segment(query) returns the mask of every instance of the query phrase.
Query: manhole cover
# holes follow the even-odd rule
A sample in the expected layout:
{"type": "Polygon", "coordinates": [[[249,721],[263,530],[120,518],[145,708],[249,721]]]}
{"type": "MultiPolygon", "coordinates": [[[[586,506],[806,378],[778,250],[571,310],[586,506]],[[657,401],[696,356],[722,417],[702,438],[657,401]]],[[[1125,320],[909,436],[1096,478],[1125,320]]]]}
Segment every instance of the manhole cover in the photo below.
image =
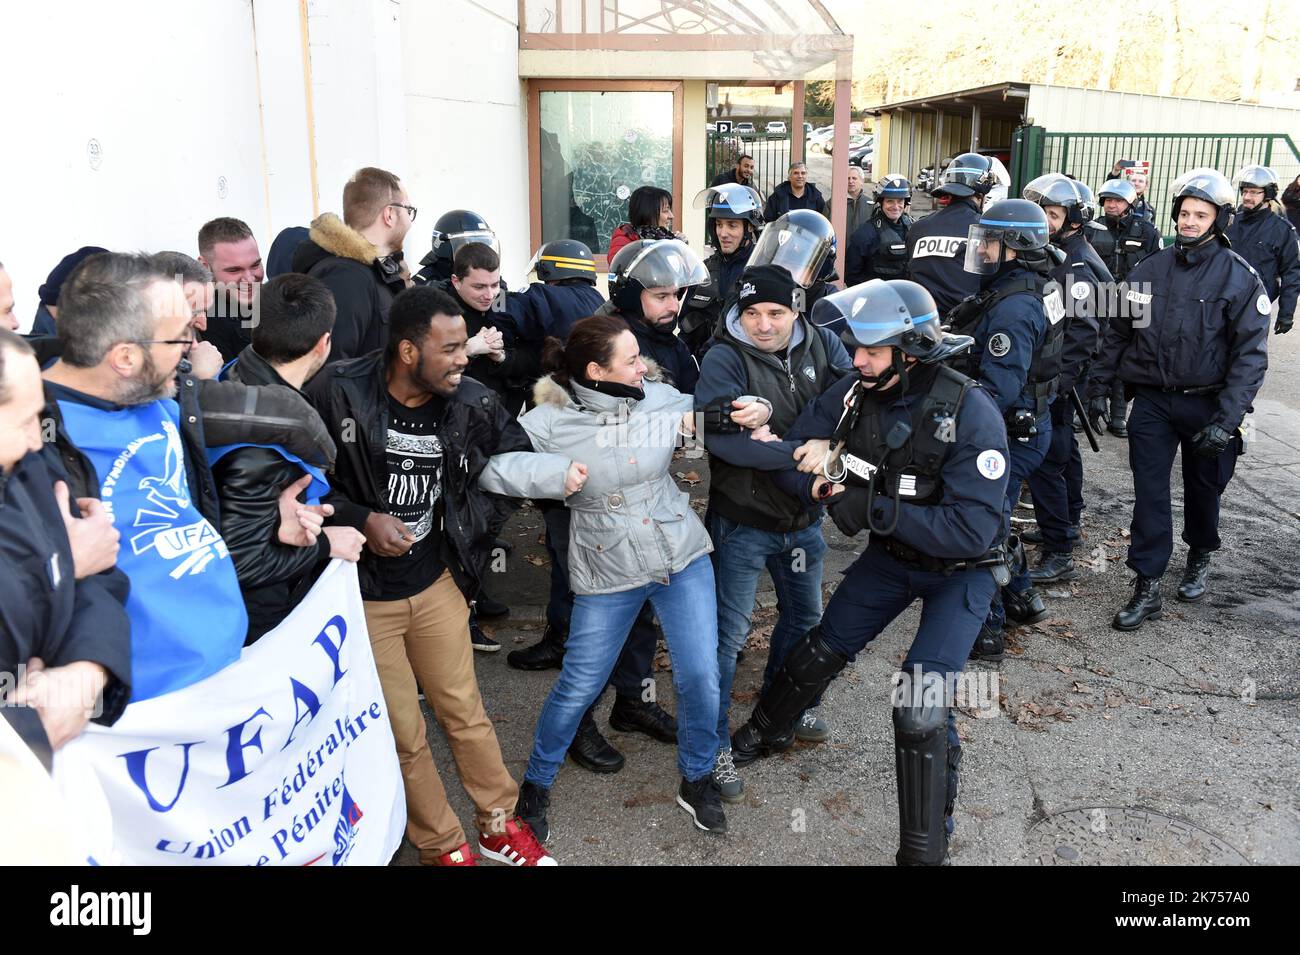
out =
{"type": "Polygon", "coordinates": [[[1094,807],[1074,810],[1054,815],[1034,826],[1030,833],[1030,847],[1039,865],[1205,865],[1248,865],[1248,861],[1240,852],[1213,834],[1184,820],[1141,808],[1115,807],[1094,807]]]}

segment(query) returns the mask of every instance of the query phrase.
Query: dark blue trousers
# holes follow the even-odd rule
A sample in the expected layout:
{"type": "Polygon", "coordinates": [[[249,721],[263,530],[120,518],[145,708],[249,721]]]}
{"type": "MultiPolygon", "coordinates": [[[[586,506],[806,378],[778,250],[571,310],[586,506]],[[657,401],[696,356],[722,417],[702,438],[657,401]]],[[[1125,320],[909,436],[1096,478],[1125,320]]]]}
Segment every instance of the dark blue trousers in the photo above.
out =
{"type": "Polygon", "coordinates": [[[1026,479],[1034,502],[1037,525],[1043,537],[1045,551],[1055,553],[1070,553],[1072,548],[1068,529],[1077,524],[1082,510],[1082,462],[1077,441],[1072,428],[1073,409],[1068,396],[1055,400],[1051,408],[1052,429],[1047,450],[1042,462],[1026,479]]]}

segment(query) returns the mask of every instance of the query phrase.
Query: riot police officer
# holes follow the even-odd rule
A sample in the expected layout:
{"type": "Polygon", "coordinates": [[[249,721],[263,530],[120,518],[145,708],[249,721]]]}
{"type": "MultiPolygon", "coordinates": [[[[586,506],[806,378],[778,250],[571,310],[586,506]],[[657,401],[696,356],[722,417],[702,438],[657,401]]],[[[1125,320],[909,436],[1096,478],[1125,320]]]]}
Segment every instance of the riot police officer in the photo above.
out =
{"type": "Polygon", "coordinates": [[[846,254],[846,279],[849,287],[874,278],[889,279],[906,277],[908,261],[906,239],[914,221],[906,211],[911,201],[911,186],[909,180],[901,176],[890,176],[881,181],[876,198],[876,205],[864,223],[850,237],[846,254]]]}
{"type": "Polygon", "coordinates": [[[1066,311],[1057,395],[1050,406],[1051,438],[1044,460],[1028,479],[1043,548],[1042,559],[1029,576],[1035,585],[1071,580],[1079,576],[1070,553],[1080,538],[1079,521],[1084,505],[1082,494],[1083,466],[1077,440],[1070,425],[1075,414],[1073,400],[1076,385],[1087,378],[1088,367],[1098,344],[1099,328],[1098,315],[1112,288],[1112,276],[1082,233],[1094,214],[1092,192],[1087,186],[1058,172],[1034,178],[1023,190],[1023,197],[1043,207],[1051,230],[1050,241],[1065,257],[1051,268],[1048,276],[1062,292],[1066,311]]]}
{"type": "Polygon", "coordinates": [[[693,201],[694,208],[706,210],[705,230],[707,242],[715,251],[704,261],[710,276],[710,283],[693,288],[683,305],[680,323],[681,332],[696,358],[701,361],[722,316],[724,304],[731,296],[754,248],[754,243],[762,224],[762,198],[754,188],[736,183],[728,183],[702,190],[693,201]]]}
{"type": "MultiPolygon", "coordinates": [[[[1102,218],[1086,223],[1084,234],[1108,269],[1116,282],[1123,282],[1136,264],[1148,255],[1160,250],[1163,244],[1159,231],[1148,219],[1133,212],[1139,196],[1132,183],[1123,178],[1114,178],[1104,182],[1097,195],[1102,205],[1102,218]]],[[[1109,432],[1119,437],[1127,437],[1127,409],[1122,382],[1116,381],[1110,399],[1109,432]]]]}
{"type": "Polygon", "coordinates": [[[698,363],[684,339],[676,334],[682,301],[692,288],[710,280],[707,268],[696,253],[682,241],[674,239],[636,240],[624,245],[609,264],[610,301],[596,313],[617,315],[627,321],[639,344],[642,358],[656,361],[665,382],[685,394],[693,394],[699,373],[698,363]]]}
{"type": "Polygon", "coordinates": [[[805,314],[811,315],[817,301],[834,292],[836,243],[833,226],[825,216],[812,210],[802,209],[785,213],[765,227],[746,266],[778,265],[785,269],[805,291],[805,314]]]}
{"type": "Polygon", "coordinates": [[[1089,417],[1104,420],[1109,386],[1118,377],[1135,397],[1130,422],[1129,458],[1134,477],[1135,500],[1127,564],[1136,574],[1134,596],[1113,620],[1115,629],[1132,630],[1162,614],[1160,582],[1173,550],[1169,473],[1181,447],[1184,494],[1184,538],[1190,549],[1177,597],[1197,602],[1205,595],[1211,554],[1221,546],[1218,530],[1219,500],[1231,478],[1242,446],[1238,430],[1263,381],[1271,303],[1256,272],[1230,248],[1225,235],[1233,214],[1235,193],[1225,176],[1212,169],[1194,169],[1173,183],[1173,216],[1178,228],[1175,244],[1146,258],[1129,274],[1124,313],[1108,318],[1100,363],[1089,388],[1089,417]]]}
{"type": "Polygon", "coordinates": [[[978,289],[978,277],[964,270],[965,244],[970,226],[978,220],[985,198],[997,181],[990,159],[976,153],[965,153],[956,157],[943,172],[932,195],[949,198],[948,205],[915,223],[907,232],[908,278],[919,283],[931,293],[942,316],[978,289]]]}
{"type": "Polygon", "coordinates": [[[564,342],[576,321],[595,313],[606,301],[597,289],[597,270],[590,248],[578,240],[564,239],[546,243],[535,253],[527,271],[535,274],[538,280],[521,291],[507,294],[510,310],[516,317],[520,340],[539,354],[547,337],[555,337],[564,342]]]}
{"type": "Polygon", "coordinates": [[[447,282],[451,279],[456,253],[465,245],[476,243],[487,245],[500,256],[500,246],[496,236],[483,217],[471,211],[458,209],[445,212],[435,223],[432,235],[432,248],[420,261],[422,268],[412,279],[417,283],[447,282]]]}
{"type": "MultiPolygon", "coordinates": [[[[971,330],[976,343],[960,367],[987,388],[1003,415],[1009,439],[1008,482],[1005,509],[1008,522],[1023,483],[1042,463],[1050,443],[1052,424],[1049,408],[1056,395],[1064,336],[1064,306],[1058,286],[1049,282],[1048,221],[1042,207],[1024,199],[1008,199],[991,204],[969,228],[965,268],[979,278],[980,290],[950,314],[956,331],[971,330]]],[[[1003,656],[1003,625],[1007,616],[1019,623],[1034,623],[1047,615],[1045,604],[1029,578],[1022,547],[1018,549],[1010,583],[994,598],[986,625],[981,631],[973,653],[980,658],[996,661],[1003,656]]]]}
{"type": "Polygon", "coordinates": [[[893,715],[900,826],[899,864],[945,863],[956,795],[960,745],[950,704],[953,682],[962,670],[996,586],[994,572],[1005,572],[1004,554],[1007,440],[1000,412],[985,389],[940,362],[971,345],[971,338],[943,333],[933,299],[920,285],[906,280],[874,281],[828,296],[816,311],[836,311],[856,370],[811,402],[784,437],[808,442],[797,450],[801,471],[821,470],[820,476],[786,471],[790,490],[805,501],[828,500],[835,524],[848,536],[869,529],[869,542],[829,601],[821,622],[795,644],[747,721],[732,737],[733,758],[738,765],[791,746],[795,720],[846,664],[916,599],[922,600],[921,623],[896,681],[893,715]]]}
{"type": "Polygon", "coordinates": [[[1293,324],[1300,292],[1300,239],[1288,220],[1271,209],[1269,203],[1277,200],[1279,179],[1271,169],[1258,165],[1248,165],[1239,171],[1234,180],[1242,201],[1226,234],[1233,249],[1255,268],[1263,282],[1266,292],[1277,304],[1278,310],[1274,330],[1278,335],[1289,331],[1293,324]]]}

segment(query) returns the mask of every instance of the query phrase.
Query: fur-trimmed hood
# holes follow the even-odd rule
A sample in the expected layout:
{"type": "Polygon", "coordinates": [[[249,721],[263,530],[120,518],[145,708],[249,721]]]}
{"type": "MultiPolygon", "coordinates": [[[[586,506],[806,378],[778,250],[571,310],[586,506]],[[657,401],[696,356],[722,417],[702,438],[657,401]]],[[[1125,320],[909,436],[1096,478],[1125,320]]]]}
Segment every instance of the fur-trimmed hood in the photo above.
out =
{"type": "MultiPolygon", "coordinates": [[[[540,378],[535,382],[532,393],[534,405],[553,405],[559,407],[575,405],[571,394],[549,374],[540,378]]],[[[643,356],[642,360],[647,365],[647,371],[644,377],[644,381],[657,382],[662,382],[661,368],[654,360],[643,356]]]]}
{"type": "Polygon", "coordinates": [[[324,251],[340,257],[352,259],[368,266],[372,264],[379,256],[379,250],[365,237],[349,226],[334,213],[323,213],[311,223],[308,237],[324,251]]]}

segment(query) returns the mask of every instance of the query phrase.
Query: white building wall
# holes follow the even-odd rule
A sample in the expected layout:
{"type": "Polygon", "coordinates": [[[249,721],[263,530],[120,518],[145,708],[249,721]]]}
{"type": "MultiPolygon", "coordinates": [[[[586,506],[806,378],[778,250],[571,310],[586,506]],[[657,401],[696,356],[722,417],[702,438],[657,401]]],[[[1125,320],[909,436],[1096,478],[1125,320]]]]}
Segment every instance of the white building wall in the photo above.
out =
{"type": "Polygon", "coordinates": [[[42,0],[41,4],[6,4],[0,14],[0,111],[7,123],[0,158],[0,255],[15,285],[16,311],[25,329],[37,307],[37,288],[62,256],[87,243],[117,249],[174,249],[194,254],[197,229],[210,218],[227,214],[248,221],[265,254],[279,229],[308,223],[313,215],[311,148],[314,134],[319,211],[340,211],[342,185],[362,165],[382,165],[402,177],[421,212],[408,241],[407,256],[416,261],[428,250],[432,223],[443,210],[465,206],[483,214],[501,236],[507,277],[516,281],[529,258],[525,101],[517,70],[516,3],[508,0],[308,0],[309,61],[304,63],[300,5],[289,0],[134,0],[130,5],[87,0],[42,0]],[[91,139],[100,149],[93,165],[87,151],[91,139]],[[313,110],[309,116],[306,91],[310,82],[313,110]]]}
{"type": "Polygon", "coordinates": [[[1052,131],[1068,132],[1219,133],[1287,133],[1300,145],[1300,110],[1240,103],[1231,103],[1111,91],[1031,84],[1025,113],[1034,123],[1052,131]]]}

